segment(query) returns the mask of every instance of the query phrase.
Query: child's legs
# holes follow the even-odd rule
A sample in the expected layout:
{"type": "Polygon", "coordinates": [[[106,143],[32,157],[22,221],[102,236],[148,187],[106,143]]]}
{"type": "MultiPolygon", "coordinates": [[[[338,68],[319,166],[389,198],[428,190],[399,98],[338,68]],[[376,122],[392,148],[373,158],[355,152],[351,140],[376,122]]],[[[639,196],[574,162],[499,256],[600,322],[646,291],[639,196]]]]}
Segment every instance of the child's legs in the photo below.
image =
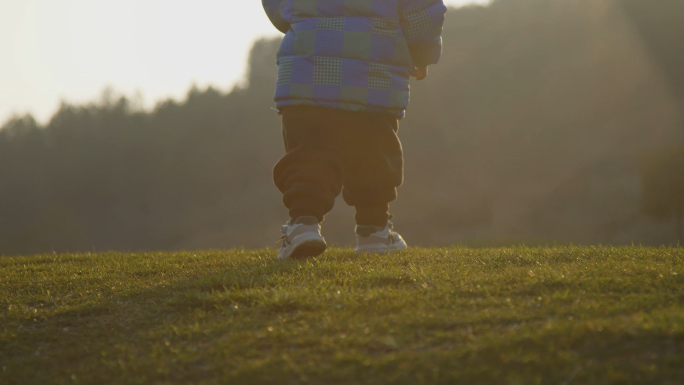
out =
{"type": "Polygon", "coordinates": [[[346,202],[357,209],[356,224],[384,226],[388,218],[389,203],[397,198],[396,188],[403,183],[403,156],[401,144],[396,134],[398,127],[397,119],[389,114],[356,112],[318,107],[295,106],[285,108],[282,116],[284,140],[287,154],[276,164],[273,172],[275,184],[283,194],[283,201],[293,219],[303,216],[316,216],[320,222],[333,207],[335,199],[344,186],[343,196],[346,202]]]}
{"type": "Polygon", "coordinates": [[[341,153],[343,172],[343,196],[348,205],[356,207],[356,224],[361,225],[385,226],[389,216],[389,203],[397,198],[397,189],[403,182],[403,150],[397,134],[398,124],[396,117],[381,113],[353,113],[356,117],[354,122],[347,127],[347,133],[341,153]]]}
{"type": "Polygon", "coordinates": [[[274,181],[279,190],[283,193],[283,202],[288,209],[291,218],[295,219],[301,216],[315,216],[321,223],[326,214],[332,210],[335,200],[342,188],[342,172],[337,147],[336,132],[340,129],[330,115],[334,110],[317,107],[295,106],[285,108],[282,115],[282,128],[286,152],[285,156],[276,164],[273,171],[274,181]]]}

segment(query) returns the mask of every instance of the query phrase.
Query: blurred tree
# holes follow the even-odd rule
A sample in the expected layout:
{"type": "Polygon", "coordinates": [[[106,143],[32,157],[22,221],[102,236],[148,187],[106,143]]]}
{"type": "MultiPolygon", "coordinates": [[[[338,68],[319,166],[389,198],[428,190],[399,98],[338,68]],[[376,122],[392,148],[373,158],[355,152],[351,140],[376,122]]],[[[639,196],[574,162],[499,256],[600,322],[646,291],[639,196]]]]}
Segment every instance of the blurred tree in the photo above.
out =
{"type": "Polygon", "coordinates": [[[682,46],[681,39],[684,34],[684,23],[680,20],[684,12],[684,1],[678,0],[658,0],[654,1],[634,0],[621,0],[617,3],[623,7],[624,11],[642,38],[644,45],[666,78],[670,87],[679,98],[684,100],[684,57],[684,50],[682,46]]]}
{"type": "MultiPolygon", "coordinates": [[[[444,33],[444,56],[426,81],[412,84],[412,104],[399,130],[406,155],[406,182],[393,209],[398,227],[413,244],[444,245],[474,240],[553,240],[580,242],[613,242],[600,225],[639,212],[641,188],[636,156],[645,150],[684,142],[669,86],[682,85],[681,27],[684,23],[684,12],[678,12],[682,0],[626,0],[632,8],[619,8],[613,0],[498,0],[486,7],[473,6],[450,10],[444,33]],[[600,162],[619,160],[621,164],[634,164],[623,182],[612,168],[604,172],[600,162]],[[582,196],[573,176],[595,174],[582,196]],[[528,213],[541,208],[550,221],[534,221],[528,213]],[[593,208],[617,205],[623,211],[597,210],[593,208]],[[561,199],[545,199],[559,190],[561,199]]],[[[270,246],[287,214],[271,178],[272,166],[284,152],[278,115],[271,110],[276,74],[275,58],[280,39],[267,39],[254,42],[245,83],[229,91],[192,88],[183,100],[165,100],[149,112],[108,90],[98,102],[82,105],[63,104],[47,124],[38,124],[30,117],[16,117],[0,128],[0,255],[70,250],[165,250],[270,246]]],[[[326,220],[327,239],[345,245],[354,241],[352,215],[335,211],[326,220]]],[[[650,228],[624,232],[631,240],[652,244],[666,242],[659,227],[643,219],[650,228]]]]}
{"type": "Polygon", "coordinates": [[[643,187],[642,204],[643,213],[656,220],[662,220],[675,217],[676,235],[680,245],[684,243],[683,225],[684,221],[684,147],[677,147],[655,152],[647,156],[644,162],[642,174],[643,187]]]}

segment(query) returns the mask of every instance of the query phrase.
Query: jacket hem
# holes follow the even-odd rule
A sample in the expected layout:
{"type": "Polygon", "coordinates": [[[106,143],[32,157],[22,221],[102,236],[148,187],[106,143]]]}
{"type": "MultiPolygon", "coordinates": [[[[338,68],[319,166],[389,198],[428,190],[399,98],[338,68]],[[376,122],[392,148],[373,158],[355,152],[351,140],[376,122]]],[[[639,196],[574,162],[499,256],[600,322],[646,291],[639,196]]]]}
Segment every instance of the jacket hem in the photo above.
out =
{"type": "Polygon", "coordinates": [[[357,104],[357,103],[341,101],[336,101],[316,100],[301,98],[291,98],[287,99],[276,99],[276,107],[280,114],[284,108],[288,106],[299,106],[303,105],[310,106],[315,106],[334,109],[339,109],[358,112],[377,112],[390,114],[400,119],[405,118],[405,108],[397,108],[377,106],[357,104]]]}

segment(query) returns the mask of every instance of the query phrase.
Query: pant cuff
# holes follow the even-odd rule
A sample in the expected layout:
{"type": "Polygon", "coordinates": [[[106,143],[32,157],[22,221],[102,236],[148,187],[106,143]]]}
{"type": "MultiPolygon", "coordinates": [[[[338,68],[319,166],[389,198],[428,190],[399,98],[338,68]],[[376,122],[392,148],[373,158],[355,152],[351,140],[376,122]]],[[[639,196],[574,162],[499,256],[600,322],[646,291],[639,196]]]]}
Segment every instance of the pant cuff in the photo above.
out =
{"type": "Polygon", "coordinates": [[[389,218],[389,204],[383,204],[385,205],[369,206],[356,206],[356,214],[355,216],[356,224],[360,226],[374,226],[383,227],[386,225],[389,218]]]}

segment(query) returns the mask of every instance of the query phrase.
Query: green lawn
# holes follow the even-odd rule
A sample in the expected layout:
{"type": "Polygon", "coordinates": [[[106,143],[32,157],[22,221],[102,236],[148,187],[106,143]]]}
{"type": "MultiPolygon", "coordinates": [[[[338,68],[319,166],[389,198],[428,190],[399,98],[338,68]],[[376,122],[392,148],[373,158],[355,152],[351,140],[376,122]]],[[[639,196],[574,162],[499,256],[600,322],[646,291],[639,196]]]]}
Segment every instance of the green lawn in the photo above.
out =
{"type": "Polygon", "coordinates": [[[350,250],[332,249],[318,259],[276,262],[274,250],[249,250],[132,254],[109,253],[0,258],[0,384],[105,384],[422,384],[684,384],[684,248],[599,247],[508,248],[482,249],[458,247],[444,249],[414,249],[400,254],[356,256],[350,250]]]}

